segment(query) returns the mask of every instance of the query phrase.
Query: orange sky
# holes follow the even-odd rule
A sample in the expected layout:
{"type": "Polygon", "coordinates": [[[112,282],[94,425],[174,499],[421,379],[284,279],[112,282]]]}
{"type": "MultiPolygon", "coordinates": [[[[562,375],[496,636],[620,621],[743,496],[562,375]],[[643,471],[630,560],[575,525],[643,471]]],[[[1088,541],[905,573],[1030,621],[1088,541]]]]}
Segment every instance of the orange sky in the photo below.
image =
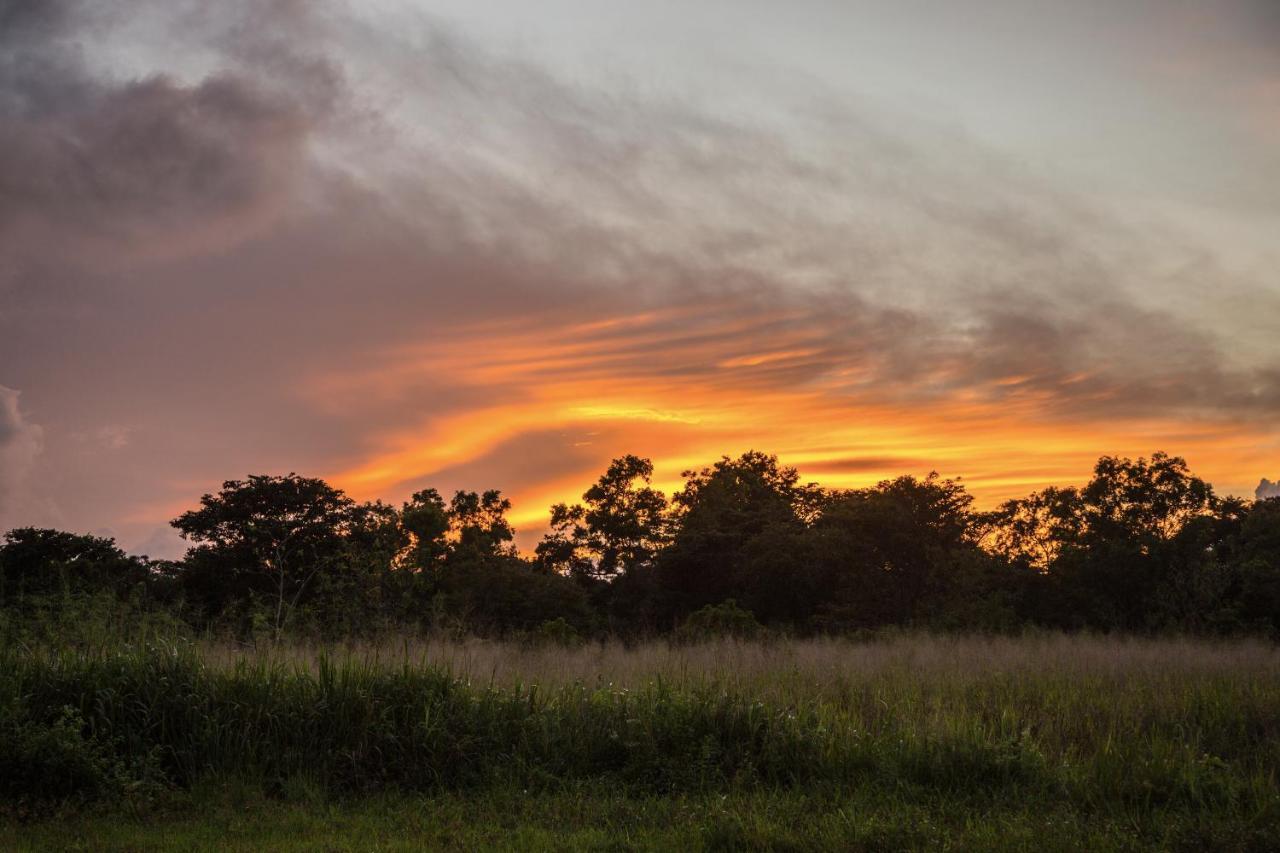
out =
{"type": "Polygon", "coordinates": [[[179,557],[185,547],[167,522],[227,480],[257,473],[323,476],[356,497],[398,503],[420,488],[504,491],[526,548],[537,538],[553,502],[576,499],[619,454],[652,457],[659,487],[674,492],[683,472],[750,449],[773,453],[825,486],[861,486],[904,473],[962,477],[983,507],[1048,485],[1084,482],[1099,455],[1178,454],[1221,492],[1250,496],[1261,477],[1279,478],[1280,158],[1276,157],[1280,20],[1273,0],[1221,0],[1209,14],[1160,1],[767,4],[712,0],[675,7],[568,0],[547,4],[270,2],[204,4],[194,19],[185,4],[125,0],[122,15],[102,15],[88,2],[21,3],[0,29],[0,50],[14,73],[0,75],[0,182],[14,199],[0,215],[0,528],[34,525],[110,535],[134,552],[179,557]]]}
{"type": "MultiPolygon", "coordinates": [[[[399,395],[413,394],[424,376],[442,377],[488,402],[377,433],[357,463],[326,475],[357,498],[399,499],[441,477],[474,488],[498,487],[510,497],[522,547],[530,547],[544,528],[551,503],[576,500],[613,457],[632,452],[654,460],[656,485],[669,494],[681,486],[681,472],[748,449],[767,450],[826,487],[860,487],[903,473],[961,476],[982,507],[1050,485],[1081,482],[1101,452],[1135,456],[1162,450],[1185,456],[1195,471],[1226,491],[1250,492],[1256,483],[1240,481],[1239,472],[1265,470],[1280,446],[1274,433],[1221,419],[1072,416],[1064,409],[1086,377],[1068,374],[1054,380],[1015,374],[947,389],[944,366],[906,388],[888,387],[868,362],[825,347],[816,330],[747,311],[698,306],[547,327],[544,322],[505,322],[460,329],[449,339],[390,351],[372,369],[318,376],[306,391],[314,400],[335,407],[394,402],[399,395]],[[519,445],[532,435],[543,437],[525,452],[519,445]],[[923,400],[919,387],[937,387],[923,400]],[[512,453],[525,457],[525,464],[512,464],[512,453]]],[[[1106,383],[1079,396],[1082,407],[1106,400],[1106,383]]]]}

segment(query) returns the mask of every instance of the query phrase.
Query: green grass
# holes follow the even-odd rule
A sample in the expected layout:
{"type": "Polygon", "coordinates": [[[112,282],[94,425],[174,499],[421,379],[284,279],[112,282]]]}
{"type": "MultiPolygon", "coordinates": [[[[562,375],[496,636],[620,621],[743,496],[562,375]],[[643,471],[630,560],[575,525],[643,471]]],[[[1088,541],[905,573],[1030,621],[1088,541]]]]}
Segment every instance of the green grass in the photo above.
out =
{"type": "Polygon", "coordinates": [[[143,815],[79,813],[62,819],[0,829],[5,850],[418,850],[422,849],[603,850],[1003,850],[1016,851],[1203,850],[1274,850],[1276,836],[1270,828],[1229,818],[1169,811],[1127,815],[1076,809],[1066,805],[1012,798],[979,806],[964,798],[921,796],[871,785],[838,792],[761,791],[662,796],[626,794],[588,785],[540,795],[504,789],[425,796],[382,795],[341,802],[281,801],[244,788],[232,796],[212,797],[206,791],[190,802],[143,815]]]}
{"type": "Polygon", "coordinates": [[[1205,849],[1280,849],[1280,656],[1272,646],[1049,636],[1001,640],[903,636],[869,644],[828,641],[559,649],[472,643],[333,649],[285,648],[250,654],[213,646],[164,644],[37,651],[8,649],[0,658],[0,829],[12,846],[95,849],[214,848],[225,838],[245,848],[483,847],[617,849],[1205,849]]]}

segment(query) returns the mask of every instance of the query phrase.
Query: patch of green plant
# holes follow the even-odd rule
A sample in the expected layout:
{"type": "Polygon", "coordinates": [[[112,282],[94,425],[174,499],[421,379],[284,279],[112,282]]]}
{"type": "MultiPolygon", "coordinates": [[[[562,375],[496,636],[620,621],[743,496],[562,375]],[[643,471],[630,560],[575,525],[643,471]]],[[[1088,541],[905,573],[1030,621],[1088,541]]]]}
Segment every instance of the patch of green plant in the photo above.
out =
{"type": "Polygon", "coordinates": [[[763,628],[751,612],[740,607],[735,599],[727,599],[719,604],[706,606],[690,614],[675,632],[675,640],[682,642],[695,642],[724,637],[730,637],[741,640],[751,639],[761,635],[763,628]]]}

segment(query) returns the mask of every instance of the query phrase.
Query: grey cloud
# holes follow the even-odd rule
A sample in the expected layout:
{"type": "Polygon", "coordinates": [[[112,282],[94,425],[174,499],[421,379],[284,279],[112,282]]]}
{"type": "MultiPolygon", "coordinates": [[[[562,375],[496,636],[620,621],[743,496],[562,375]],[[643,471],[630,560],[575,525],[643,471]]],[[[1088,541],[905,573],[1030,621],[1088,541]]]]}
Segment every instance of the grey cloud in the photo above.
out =
{"type": "Polygon", "coordinates": [[[250,234],[277,210],[307,155],[304,146],[309,132],[321,119],[337,82],[320,62],[292,75],[292,86],[280,84],[288,75],[255,75],[253,66],[218,72],[192,85],[160,70],[138,79],[104,80],[86,63],[84,38],[110,31],[109,22],[95,18],[90,6],[59,1],[10,3],[1,13],[6,21],[0,113],[7,131],[0,139],[0,186],[5,187],[5,204],[0,210],[0,249],[11,257],[10,277],[22,277],[25,263],[38,265],[54,254],[65,264],[80,262],[88,267],[115,266],[143,255],[171,256],[175,251],[220,249],[250,234]]]}
{"type": "MultiPolygon", "coordinates": [[[[1063,411],[1153,414],[1174,411],[1232,413],[1248,418],[1275,411],[1279,394],[1272,364],[1237,364],[1195,314],[1176,313],[1148,294],[1172,291],[1189,294],[1239,291],[1240,284],[1207,268],[1194,281],[1172,282],[1156,259],[1198,256],[1172,238],[1141,230],[1038,183],[971,142],[931,127],[896,129],[891,118],[871,110],[854,121],[811,115],[810,137],[840,140],[830,150],[801,152],[780,132],[744,127],[683,104],[620,99],[565,84],[533,68],[469,51],[437,32],[418,67],[447,128],[468,146],[527,166],[495,187],[483,156],[472,161],[440,139],[428,149],[468,178],[457,202],[460,218],[483,236],[476,247],[561,265],[552,274],[570,289],[584,278],[669,300],[674,293],[805,303],[829,334],[858,337],[844,346],[878,359],[886,378],[910,380],[951,367],[946,388],[1008,375],[1030,364],[1039,366],[1033,381],[1058,396],[1063,411]]],[[[1247,302],[1255,312],[1276,305],[1275,293],[1251,293],[1247,302]]],[[[391,51],[392,68],[410,62],[391,51]]],[[[448,192],[448,180],[430,186],[448,192]]]]}
{"type": "Polygon", "coordinates": [[[1280,498],[1280,482],[1273,482],[1263,477],[1255,491],[1255,499],[1259,500],[1263,500],[1271,498],[1280,498]]]}

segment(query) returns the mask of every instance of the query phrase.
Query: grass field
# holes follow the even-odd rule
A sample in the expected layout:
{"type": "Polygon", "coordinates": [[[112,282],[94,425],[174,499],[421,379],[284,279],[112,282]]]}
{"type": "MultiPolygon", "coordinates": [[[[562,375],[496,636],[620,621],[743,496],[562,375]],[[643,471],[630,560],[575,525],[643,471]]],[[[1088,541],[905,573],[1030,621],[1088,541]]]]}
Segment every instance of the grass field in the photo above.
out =
{"type": "Polygon", "coordinates": [[[871,642],[826,641],[530,647],[483,642],[407,642],[325,649],[296,646],[250,653],[210,644],[4,651],[0,675],[0,783],[5,847],[111,849],[512,847],[606,849],[1280,849],[1280,652],[1268,644],[1072,637],[966,638],[905,635],[871,642]]]}

